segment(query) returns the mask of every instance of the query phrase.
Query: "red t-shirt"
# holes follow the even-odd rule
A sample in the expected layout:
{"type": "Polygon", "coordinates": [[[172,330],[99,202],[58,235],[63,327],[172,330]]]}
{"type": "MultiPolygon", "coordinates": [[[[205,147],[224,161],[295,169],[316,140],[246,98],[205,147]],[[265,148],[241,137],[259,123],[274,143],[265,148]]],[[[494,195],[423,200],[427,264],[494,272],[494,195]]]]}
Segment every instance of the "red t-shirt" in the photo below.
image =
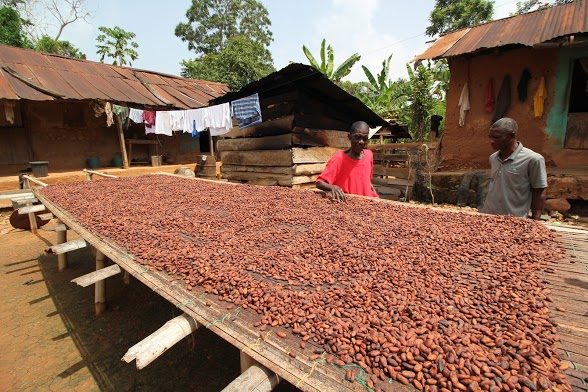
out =
{"type": "Polygon", "coordinates": [[[350,158],[344,151],[338,151],[328,162],[325,169],[317,179],[332,185],[337,185],[347,194],[353,194],[374,197],[378,197],[377,193],[374,192],[371,187],[371,180],[373,176],[373,154],[371,150],[365,149],[363,152],[363,158],[358,160],[350,158]]]}

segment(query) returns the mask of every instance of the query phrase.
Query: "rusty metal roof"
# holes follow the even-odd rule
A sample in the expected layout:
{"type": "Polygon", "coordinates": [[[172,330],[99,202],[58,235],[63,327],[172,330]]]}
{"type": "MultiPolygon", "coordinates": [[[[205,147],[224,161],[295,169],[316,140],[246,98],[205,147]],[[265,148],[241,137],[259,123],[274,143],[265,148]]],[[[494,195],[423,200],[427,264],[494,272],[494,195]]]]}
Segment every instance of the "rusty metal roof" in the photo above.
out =
{"type": "MultiPolygon", "coordinates": [[[[255,93],[259,94],[260,100],[269,99],[276,96],[278,100],[284,100],[283,95],[295,90],[299,90],[327,105],[330,109],[328,114],[324,113],[325,117],[331,117],[340,121],[346,122],[350,125],[355,121],[360,120],[364,121],[372,127],[383,126],[389,128],[396,137],[403,138],[410,138],[407,125],[397,124],[394,120],[389,122],[379,116],[357,98],[349,94],[319,71],[308,65],[296,63],[292,63],[282,69],[254,82],[249,83],[238,91],[228,93],[212,100],[210,104],[217,104],[229,102],[255,93]]],[[[322,109],[317,107],[315,111],[304,109],[305,114],[316,116],[322,109]]],[[[262,104],[262,116],[265,120],[269,120],[266,110],[262,104]]]]}
{"type": "Polygon", "coordinates": [[[555,6],[532,12],[490,22],[476,26],[455,31],[440,37],[423,53],[417,56],[414,60],[434,59],[458,56],[487,49],[510,45],[532,46],[566,36],[588,32],[588,1],[584,0],[562,5],[555,6]]]}
{"type": "Polygon", "coordinates": [[[0,45],[0,99],[17,100],[21,99],[38,101],[57,100],[104,100],[138,107],[187,109],[207,106],[209,101],[229,91],[228,87],[221,83],[190,79],[149,71],[117,66],[41,53],[32,50],[0,45]]]}

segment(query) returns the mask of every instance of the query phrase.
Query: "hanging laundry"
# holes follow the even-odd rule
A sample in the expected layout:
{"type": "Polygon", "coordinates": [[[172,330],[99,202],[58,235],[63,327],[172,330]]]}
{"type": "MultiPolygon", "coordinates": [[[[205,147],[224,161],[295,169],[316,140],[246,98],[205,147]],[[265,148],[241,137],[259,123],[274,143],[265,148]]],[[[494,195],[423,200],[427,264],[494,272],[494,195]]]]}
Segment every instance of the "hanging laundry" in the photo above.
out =
{"type": "Polygon", "coordinates": [[[145,110],[144,112],[143,110],[143,121],[145,125],[145,132],[146,134],[150,134],[155,133],[155,129],[156,113],[153,111],[149,111],[145,110]]]}
{"type": "Polygon", "coordinates": [[[225,134],[229,132],[230,131],[230,127],[229,129],[222,127],[218,128],[211,127],[209,130],[211,136],[220,136],[225,134]]]}
{"type": "Polygon", "coordinates": [[[112,108],[110,103],[108,102],[106,102],[104,109],[106,116],[107,126],[109,127],[113,125],[114,123],[112,108]]]}
{"type": "Polygon", "coordinates": [[[544,106],[544,101],[546,97],[546,92],[545,81],[544,77],[541,77],[538,87],[534,95],[534,117],[539,118],[543,116],[544,106]]]}
{"type": "Polygon", "coordinates": [[[485,109],[486,113],[492,113],[494,110],[495,101],[494,94],[494,80],[491,78],[488,83],[486,91],[484,103],[485,105],[485,109]]]}
{"type": "Polygon", "coordinates": [[[184,119],[185,111],[183,110],[176,110],[174,111],[170,111],[169,110],[171,127],[172,131],[183,131],[184,129],[184,119]]]}
{"type": "Polygon", "coordinates": [[[184,122],[183,131],[189,133],[191,133],[194,137],[194,133],[203,131],[206,127],[205,123],[207,114],[207,112],[201,108],[199,109],[191,109],[184,111],[184,117],[183,124],[184,122]]]}
{"type": "Polygon", "coordinates": [[[528,68],[525,68],[522,72],[517,88],[518,92],[518,98],[520,102],[525,102],[527,98],[528,92],[528,84],[531,79],[532,76],[528,68]]]}
{"type": "Polygon", "coordinates": [[[504,117],[508,110],[510,106],[511,102],[511,80],[510,75],[506,75],[503,80],[498,95],[495,109],[492,121],[492,123],[504,117]]]}
{"type": "Polygon", "coordinates": [[[144,122],[143,117],[143,110],[132,108],[130,108],[129,115],[130,120],[136,123],[140,124],[144,122]]]}
{"type": "Polygon", "coordinates": [[[119,119],[124,128],[127,128],[128,126],[129,112],[129,108],[124,106],[113,104],[112,106],[112,110],[113,114],[117,116],[119,119]]]}
{"type": "Polygon", "coordinates": [[[15,111],[16,103],[12,102],[6,102],[4,105],[5,118],[9,124],[14,124],[15,116],[15,111]]]}
{"type": "Polygon", "coordinates": [[[261,112],[258,93],[242,98],[231,102],[232,116],[238,120],[239,128],[244,128],[262,122],[261,112]]]}
{"type": "Polygon", "coordinates": [[[155,134],[161,134],[169,136],[172,136],[171,122],[170,111],[158,111],[155,120],[155,134]]]}
{"type": "Polygon", "coordinates": [[[229,102],[224,104],[221,104],[202,108],[206,113],[204,125],[207,128],[211,128],[215,129],[218,135],[223,134],[229,132],[232,127],[231,110],[229,102]]]}
{"type": "Polygon", "coordinates": [[[466,81],[462,90],[459,101],[458,106],[460,107],[459,126],[464,126],[465,122],[466,112],[470,110],[469,93],[468,85],[466,81]]]}

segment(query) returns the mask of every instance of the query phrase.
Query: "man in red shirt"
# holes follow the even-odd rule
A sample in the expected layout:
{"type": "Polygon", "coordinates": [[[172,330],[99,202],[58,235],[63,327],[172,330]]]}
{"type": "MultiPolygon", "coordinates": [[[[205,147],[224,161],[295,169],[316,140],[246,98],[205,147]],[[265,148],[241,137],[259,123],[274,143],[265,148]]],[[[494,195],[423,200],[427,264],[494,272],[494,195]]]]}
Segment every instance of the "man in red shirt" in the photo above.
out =
{"type": "Polygon", "coordinates": [[[333,199],[339,201],[347,200],[345,194],[353,194],[374,197],[378,197],[371,183],[373,175],[373,153],[367,147],[369,135],[369,125],[361,120],[352,124],[349,135],[351,144],[351,148],[345,151],[338,151],[328,162],[325,169],[317,179],[316,185],[318,189],[328,192],[333,199]]]}

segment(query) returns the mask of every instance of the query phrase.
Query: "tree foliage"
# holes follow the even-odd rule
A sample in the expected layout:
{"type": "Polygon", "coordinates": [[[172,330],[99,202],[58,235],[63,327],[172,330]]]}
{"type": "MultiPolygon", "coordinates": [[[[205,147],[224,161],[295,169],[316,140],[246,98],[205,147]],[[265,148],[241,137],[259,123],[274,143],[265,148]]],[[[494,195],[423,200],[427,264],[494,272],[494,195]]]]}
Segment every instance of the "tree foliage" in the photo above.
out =
{"type": "Polygon", "coordinates": [[[233,90],[237,90],[249,83],[259,79],[267,75],[275,70],[271,60],[271,56],[263,44],[253,41],[247,37],[237,36],[232,36],[218,52],[205,55],[193,60],[182,60],[182,76],[225,83],[233,90]]]}
{"type": "Polygon", "coordinates": [[[532,0],[521,1],[516,3],[516,11],[510,15],[517,15],[540,9],[546,8],[552,6],[564,4],[571,3],[578,0],[556,0],[552,1],[532,0]]]}
{"type": "Polygon", "coordinates": [[[334,59],[334,51],[331,45],[326,45],[326,40],[322,39],[320,55],[321,62],[319,63],[305,45],[303,45],[303,52],[309,61],[311,66],[312,66],[327,76],[331,80],[335,82],[340,82],[342,78],[348,75],[355,64],[361,58],[359,54],[355,53],[342,62],[339,66],[335,68],[334,59]]]}
{"type": "Polygon", "coordinates": [[[188,43],[188,48],[199,54],[205,55],[218,52],[226,46],[230,38],[234,36],[246,37],[267,49],[273,39],[270,29],[271,23],[267,10],[261,3],[255,0],[192,0],[192,4],[186,13],[187,22],[179,23],[175,29],[175,35],[188,43]]]}
{"type": "Polygon", "coordinates": [[[34,50],[41,52],[55,54],[62,56],[80,59],[86,59],[86,55],[68,41],[55,39],[45,35],[35,42],[34,50]]]}
{"type": "Polygon", "coordinates": [[[30,48],[32,45],[23,28],[23,22],[18,11],[11,7],[5,6],[0,8],[0,44],[1,44],[24,48],[30,48]]]}
{"type": "Polygon", "coordinates": [[[491,20],[493,15],[494,7],[494,2],[491,0],[436,0],[434,8],[429,17],[430,24],[426,30],[426,34],[430,36],[441,35],[459,29],[476,25],[491,20]]]}
{"type": "Polygon", "coordinates": [[[122,66],[127,65],[131,66],[131,60],[135,61],[138,57],[138,53],[136,50],[139,46],[134,40],[135,34],[127,31],[117,26],[110,28],[101,25],[98,30],[102,33],[97,38],[97,53],[101,56],[100,60],[102,63],[107,56],[113,59],[113,65],[117,65],[122,66]]]}

